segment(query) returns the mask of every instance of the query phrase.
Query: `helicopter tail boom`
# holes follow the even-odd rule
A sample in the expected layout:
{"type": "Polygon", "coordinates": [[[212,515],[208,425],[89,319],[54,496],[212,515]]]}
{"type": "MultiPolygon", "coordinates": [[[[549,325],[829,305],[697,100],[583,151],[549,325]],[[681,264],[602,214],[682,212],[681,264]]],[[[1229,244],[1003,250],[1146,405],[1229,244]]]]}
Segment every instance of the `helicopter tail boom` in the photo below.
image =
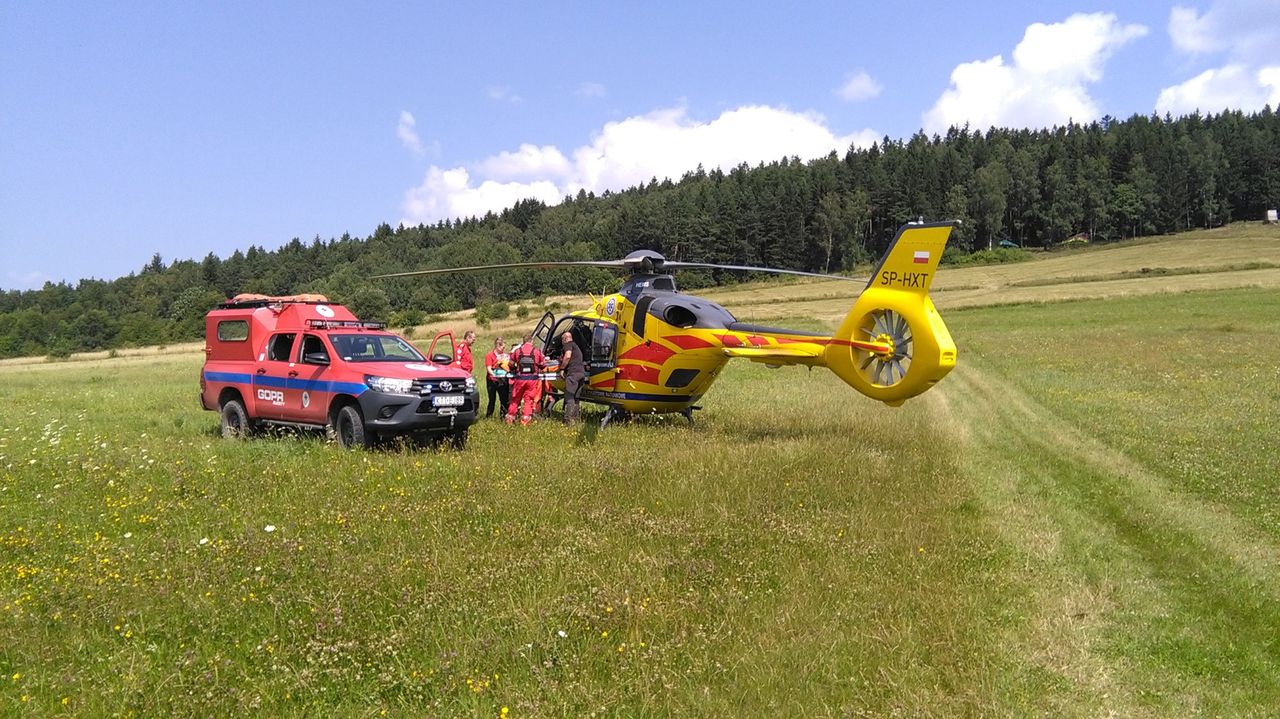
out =
{"type": "Polygon", "coordinates": [[[947,223],[907,225],[898,232],[888,251],[824,352],[824,363],[843,380],[861,393],[894,406],[929,389],[955,366],[956,346],[929,296],[929,288],[954,225],[947,223]]]}

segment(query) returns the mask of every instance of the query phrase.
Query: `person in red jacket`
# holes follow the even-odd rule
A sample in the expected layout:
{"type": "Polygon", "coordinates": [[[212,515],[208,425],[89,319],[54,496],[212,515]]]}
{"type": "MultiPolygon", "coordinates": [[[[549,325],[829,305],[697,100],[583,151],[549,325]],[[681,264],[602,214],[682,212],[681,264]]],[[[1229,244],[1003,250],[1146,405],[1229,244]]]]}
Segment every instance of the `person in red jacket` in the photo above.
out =
{"type": "Polygon", "coordinates": [[[476,333],[470,330],[464,333],[463,341],[456,347],[456,360],[460,367],[469,373],[473,372],[473,361],[471,349],[471,345],[476,341],[476,333]]]}
{"type": "Polygon", "coordinates": [[[495,406],[495,397],[500,417],[507,417],[507,410],[510,399],[510,356],[507,352],[504,337],[496,337],[494,344],[494,349],[485,356],[486,376],[486,382],[488,393],[488,405],[486,417],[492,417],[495,406]]]}
{"type": "Polygon", "coordinates": [[[511,398],[506,419],[507,423],[513,423],[517,414],[520,414],[522,426],[530,422],[540,395],[541,379],[540,375],[547,363],[541,351],[534,347],[532,335],[525,335],[522,344],[511,354],[512,382],[511,398]]]}

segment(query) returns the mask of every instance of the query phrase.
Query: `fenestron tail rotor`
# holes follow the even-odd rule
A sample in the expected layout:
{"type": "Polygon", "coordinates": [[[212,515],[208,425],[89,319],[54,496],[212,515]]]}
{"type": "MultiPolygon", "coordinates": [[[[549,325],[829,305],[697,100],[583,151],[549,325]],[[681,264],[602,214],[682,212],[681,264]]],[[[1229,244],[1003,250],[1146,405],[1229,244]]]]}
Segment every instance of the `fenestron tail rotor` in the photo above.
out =
{"type": "Polygon", "coordinates": [[[864,343],[853,343],[853,349],[860,361],[858,366],[865,379],[873,385],[880,387],[890,387],[902,381],[908,374],[912,359],[912,334],[910,326],[905,317],[891,309],[879,309],[867,314],[864,325],[858,329],[866,336],[868,341],[864,343]]]}

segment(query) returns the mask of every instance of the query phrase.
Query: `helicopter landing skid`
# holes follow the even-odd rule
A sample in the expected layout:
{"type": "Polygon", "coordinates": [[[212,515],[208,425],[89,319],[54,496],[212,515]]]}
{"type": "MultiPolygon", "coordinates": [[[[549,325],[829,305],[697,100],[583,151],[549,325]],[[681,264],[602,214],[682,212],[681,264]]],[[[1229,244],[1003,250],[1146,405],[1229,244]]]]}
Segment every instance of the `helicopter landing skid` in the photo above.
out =
{"type": "Polygon", "coordinates": [[[626,410],[612,406],[609,406],[600,424],[600,429],[606,428],[612,420],[626,421],[630,415],[626,410]]]}
{"type": "MultiPolygon", "coordinates": [[[[609,406],[600,424],[600,429],[606,428],[611,422],[615,421],[625,422],[631,418],[631,413],[623,409],[613,406],[609,406]]],[[[691,428],[694,424],[694,420],[693,415],[694,411],[702,409],[700,406],[692,406],[680,411],[680,413],[687,421],[691,428]]]]}

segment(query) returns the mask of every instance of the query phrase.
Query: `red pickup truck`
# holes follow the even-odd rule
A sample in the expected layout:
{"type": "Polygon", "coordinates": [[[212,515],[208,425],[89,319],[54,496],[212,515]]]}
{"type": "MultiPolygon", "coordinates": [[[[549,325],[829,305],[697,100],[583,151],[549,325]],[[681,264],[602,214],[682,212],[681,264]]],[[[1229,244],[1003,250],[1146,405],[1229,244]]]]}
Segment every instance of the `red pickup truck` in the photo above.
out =
{"type": "Polygon", "coordinates": [[[473,377],[454,363],[454,338],[448,331],[435,337],[425,358],[408,340],[385,330],[384,324],[359,320],[346,308],[318,295],[278,297],[239,295],[206,314],[206,357],[200,379],[202,407],[220,412],[223,437],[250,436],[265,424],[327,429],[342,447],[367,447],[399,435],[419,441],[444,440],[458,449],[465,445],[468,427],[476,421],[480,398],[473,377]]]}

